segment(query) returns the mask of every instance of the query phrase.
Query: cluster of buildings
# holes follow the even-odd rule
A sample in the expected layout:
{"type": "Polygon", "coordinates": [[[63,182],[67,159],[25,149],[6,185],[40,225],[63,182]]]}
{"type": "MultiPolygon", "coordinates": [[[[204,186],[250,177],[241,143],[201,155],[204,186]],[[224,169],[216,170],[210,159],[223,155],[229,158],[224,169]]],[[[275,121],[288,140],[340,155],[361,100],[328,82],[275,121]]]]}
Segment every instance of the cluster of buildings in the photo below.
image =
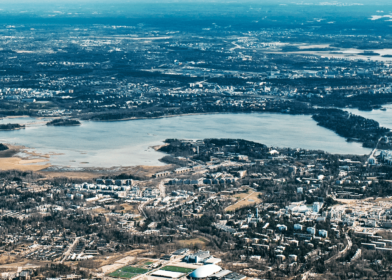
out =
{"type": "Polygon", "coordinates": [[[57,95],[61,93],[66,93],[63,91],[58,91],[43,89],[21,88],[2,88],[4,89],[0,89],[0,98],[5,101],[20,101],[24,103],[32,103],[36,102],[37,99],[41,99],[44,100],[50,98],[57,95]]]}

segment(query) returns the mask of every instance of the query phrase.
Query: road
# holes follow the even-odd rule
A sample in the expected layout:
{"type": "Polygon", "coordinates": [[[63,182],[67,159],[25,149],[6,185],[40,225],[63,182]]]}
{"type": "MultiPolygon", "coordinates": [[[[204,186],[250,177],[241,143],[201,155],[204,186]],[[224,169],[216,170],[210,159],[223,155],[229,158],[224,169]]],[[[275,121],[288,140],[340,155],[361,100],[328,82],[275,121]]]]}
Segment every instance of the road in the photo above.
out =
{"type": "MultiPolygon", "coordinates": [[[[160,189],[160,194],[162,198],[166,197],[166,189],[165,184],[169,179],[164,179],[162,180],[161,180],[158,186],[159,191],[160,189]]],[[[138,209],[141,215],[143,215],[147,220],[147,216],[143,209],[143,207],[149,202],[148,201],[141,203],[138,207],[138,209]]]]}
{"type": "Polygon", "coordinates": [[[369,165],[369,162],[370,158],[374,158],[374,154],[376,153],[378,145],[382,138],[383,137],[379,138],[379,139],[375,147],[371,153],[366,164],[367,165],[369,165]]]}
{"type": "Polygon", "coordinates": [[[234,47],[229,49],[229,51],[232,51],[238,48],[241,49],[245,49],[241,46],[240,46],[234,42],[231,43],[236,47],[234,47]]]}
{"type": "Polygon", "coordinates": [[[160,193],[162,198],[166,197],[166,190],[165,183],[171,179],[164,179],[159,183],[158,187],[160,191],[160,193]]]}
{"type": "Polygon", "coordinates": [[[149,201],[147,201],[142,203],[138,206],[138,209],[141,215],[142,214],[147,220],[147,216],[143,209],[144,205],[149,201]]]}
{"type": "Polygon", "coordinates": [[[349,250],[350,250],[352,246],[352,242],[350,237],[346,234],[346,239],[348,243],[346,247],[336,255],[325,261],[325,264],[328,264],[333,261],[339,258],[344,256],[348,251],[349,250]]]}
{"type": "Polygon", "coordinates": [[[71,244],[68,249],[64,254],[64,256],[60,262],[61,263],[63,263],[68,257],[74,248],[79,242],[80,237],[76,237],[73,243],[72,242],[72,246],[71,244]]]}
{"type": "Polygon", "coordinates": [[[302,279],[303,280],[307,280],[309,276],[309,275],[311,272],[313,268],[303,274],[302,279]]]}
{"type": "MultiPolygon", "coordinates": [[[[352,242],[350,237],[346,234],[346,239],[348,243],[346,247],[341,251],[337,254],[324,262],[326,264],[328,264],[334,260],[338,259],[338,258],[342,257],[350,250],[352,246],[352,242]]],[[[312,274],[313,266],[311,269],[306,272],[302,274],[302,280],[307,280],[310,274],[311,272],[312,274]]]]}

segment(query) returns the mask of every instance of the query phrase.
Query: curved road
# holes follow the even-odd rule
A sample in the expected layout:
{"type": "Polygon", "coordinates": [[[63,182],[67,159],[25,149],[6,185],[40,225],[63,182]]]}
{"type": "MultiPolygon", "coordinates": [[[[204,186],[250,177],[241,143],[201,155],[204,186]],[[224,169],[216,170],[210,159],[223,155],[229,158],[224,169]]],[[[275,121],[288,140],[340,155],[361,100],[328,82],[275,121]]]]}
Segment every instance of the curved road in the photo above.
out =
{"type": "MultiPolygon", "coordinates": [[[[325,264],[328,264],[334,260],[338,259],[338,258],[342,257],[350,250],[352,246],[352,242],[350,237],[346,234],[346,236],[345,236],[348,243],[346,247],[344,249],[334,256],[333,256],[329,259],[325,261],[325,264]]],[[[302,274],[302,280],[307,280],[309,276],[313,269],[313,266],[311,269],[306,272],[302,274]]]]}
{"type": "Polygon", "coordinates": [[[332,257],[326,261],[325,260],[325,264],[327,264],[331,262],[332,261],[344,256],[348,251],[349,250],[350,250],[352,246],[352,242],[350,237],[346,234],[346,239],[348,243],[346,247],[336,255],[332,257]]]}

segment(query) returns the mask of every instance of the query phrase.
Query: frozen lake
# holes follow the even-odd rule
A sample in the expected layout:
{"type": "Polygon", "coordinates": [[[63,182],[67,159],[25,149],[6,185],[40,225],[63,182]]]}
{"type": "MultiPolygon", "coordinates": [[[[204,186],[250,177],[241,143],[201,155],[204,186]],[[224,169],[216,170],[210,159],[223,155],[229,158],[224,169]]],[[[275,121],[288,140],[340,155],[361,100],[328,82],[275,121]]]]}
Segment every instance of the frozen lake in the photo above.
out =
{"type": "Polygon", "coordinates": [[[27,117],[23,118],[3,119],[0,123],[23,123],[27,125],[26,129],[0,132],[0,142],[26,146],[36,152],[41,153],[56,153],[50,157],[50,162],[54,165],[76,167],[102,167],[148,165],[153,166],[164,165],[158,160],[165,155],[158,152],[149,147],[162,144],[166,138],[196,139],[213,138],[240,138],[265,144],[269,146],[314,149],[320,149],[331,153],[348,154],[369,154],[371,149],[363,148],[360,143],[348,142],[333,132],[317,125],[309,116],[266,113],[259,114],[253,113],[251,114],[222,114],[182,116],[169,118],[106,122],[83,121],[81,126],[58,127],[45,125],[45,121],[27,117]]]}

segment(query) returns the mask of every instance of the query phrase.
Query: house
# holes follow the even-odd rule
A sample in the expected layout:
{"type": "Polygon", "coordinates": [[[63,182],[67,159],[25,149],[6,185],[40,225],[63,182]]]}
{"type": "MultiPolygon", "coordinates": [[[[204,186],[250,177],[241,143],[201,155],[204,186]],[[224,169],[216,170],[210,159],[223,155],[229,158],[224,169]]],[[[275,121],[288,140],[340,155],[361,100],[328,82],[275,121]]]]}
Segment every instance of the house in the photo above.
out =
{"type": "Polygon", "coordinates": [[[169,261],[175,259],[175,256],[173,255],[165,255],[161,257],[162,260],[166,260],[169,261]]]}
{"type": "Polygon", "coordinates": [[[281,231],[287,231],[287,226],[279,224],[278,223],[277,228],[281,231]]]}
{"type": "Polygon", "coordinates": [[[277,260],[281,261],[281,262],[285,260],[287,258],[283,255],[279,254],[280,255],[276,255],[277,260]]]}
{"type": "Polygon", "coordinates": [[[154,175],[155,178],[159,178],[164,177],[170,175],[171,172],[169,171],[162,171],[164,172],[159,172],[154,175]]]}
{"type": "Polygon", "coordinates": [[[297,255],[294,254],[290,254],[289,257],[289,262],[291,263],[292,262],[296,262],[297,260],[297,255]]]}
{"type": "Polygon", "coordinates": [[[303,226],[299,224],[294,224],[294,230],[302,230],[303,228],[303,226]]]}
{"type": "Polygon", "coordinates": [[[316,228],[314,227],[307,227],[307,231],[308,233],[313,235],[316,234],[316,228]]]}
{"type": "Polygon", "coordinates": [[[328,231],[326,230],[319,230],[319,236],[326,238],[327,238],[328,234],[328,231]]]}

